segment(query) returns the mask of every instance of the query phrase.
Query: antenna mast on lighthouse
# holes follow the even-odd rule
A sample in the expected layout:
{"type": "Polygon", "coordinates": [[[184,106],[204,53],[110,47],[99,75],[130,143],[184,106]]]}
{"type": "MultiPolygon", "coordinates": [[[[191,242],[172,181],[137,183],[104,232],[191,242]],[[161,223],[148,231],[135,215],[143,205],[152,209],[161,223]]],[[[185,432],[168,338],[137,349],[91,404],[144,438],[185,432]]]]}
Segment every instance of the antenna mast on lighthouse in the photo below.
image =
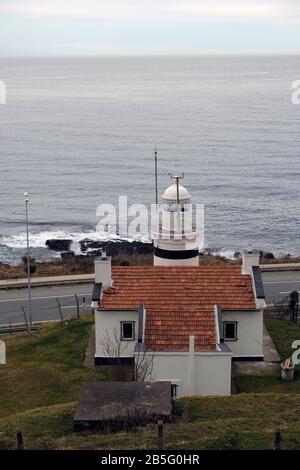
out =
{"type": "Polygon", "coordinates": [[[174,175],[172,174],[170,175],[171,179],[175,182],[177,191],[177,203],[178,205],[180,201],[179,194],[179,183],[180,179],[183,179],[184,177],[184,173],[183,173],[179,175],[174,175]]]}
{"type": "Polygon", "coordinates": [[[158,204],[158,178],[157,161],[157,149],[155,145],[155,150],[154,154],[155,158],[155,197],[156,207],[158,204]]]}

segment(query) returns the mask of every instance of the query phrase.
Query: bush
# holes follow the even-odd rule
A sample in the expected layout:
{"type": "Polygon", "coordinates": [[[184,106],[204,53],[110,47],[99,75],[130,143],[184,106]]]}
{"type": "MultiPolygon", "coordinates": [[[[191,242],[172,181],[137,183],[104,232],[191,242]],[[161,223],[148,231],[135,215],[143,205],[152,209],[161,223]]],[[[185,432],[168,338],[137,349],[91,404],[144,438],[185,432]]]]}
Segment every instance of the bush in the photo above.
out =
{"type": "MultiPolygon", "coordinates": [[[[35,258],[29,258],[30,262],[30,275],[33,275],[36,271],[37,268],[35,263],[35,258]]],[[[27,256],[23,256],[22,259],[23,263],[25,267],[24,269],[27,274],[27,256]]]]}

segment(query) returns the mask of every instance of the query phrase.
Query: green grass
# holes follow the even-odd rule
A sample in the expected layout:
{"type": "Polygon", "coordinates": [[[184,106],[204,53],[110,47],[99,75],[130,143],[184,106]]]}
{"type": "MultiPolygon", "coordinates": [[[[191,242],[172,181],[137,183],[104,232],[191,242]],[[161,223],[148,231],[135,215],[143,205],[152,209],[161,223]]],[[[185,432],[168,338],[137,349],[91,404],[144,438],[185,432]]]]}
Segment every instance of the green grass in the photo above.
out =
{"type": "MultiPolygon", "coordinates": [[[[238,392],[243,393],[262,393],[266,392],[285,393],[300,393],[300,370],[299,366],[295,366],[295,380],[292,382],[283,382],[278,374],[276,375],[254,376],[246,376],[246,375],[237,377],[236,382],[238,392]]],[[[290,356],[294,351],[291,347],[293,341],[300,338],[300,325],[294,323],[287,320],[282,320],[267,318],[265,322],[267,329],[273,340],[282,361],[283,360],[290,356]]]]}
{"type": "MultiPolygon", "coordinates": [[[[248,449],[268,449],[272,448],[275,430],[280,426],[282,431],[284,449],[300,449],[300,411],[299,394],[242,394],[230,397],[198,397],[181,399],[176,401],[177,416],[174,423],[165,424],[166,449],[229,449],[233,448],[248,449]]],[[[45,449],[118,449],[122,450],[131,449],[155,449],[157,445],[156,428],[153,424],[130,432],[106,434],[96,433],[72,433],[72,419],[75,403],[68,403],[41,408],[17,414],[7,418],[0,419],[0,448],[15,448],[15,429],[19,428],[23,430],[26,448],[45,449]]]]}
{"type": "Polygon", "coordinates": [[[283,360],[290,356],[294,350],[291,348],[293,340],[300,340],[300,324],[296,324],[290,321],[286,320],[282,320],[267,318],[265,320],[265,324],[269,333],[271,336],[275,345],[280,356],[281,360],[283,360]]]}
{"type": "Polygon", "coordinates": [[[68,326],[54,325],[44,327],[42,331],[29,337],[25,335],[6,338],[7,354],[7,364],[0,367],[0,418],[24,411],[56,404],[74,401],[78,398],[80,384],[85,381],[98,381],[105,380],[108,374],[105,370],[97,371],[83,367],[83,361],[89,334],[93,321],[92,317],[70,322],[68,326]]]}
{"type": "MultiPolygon", "coordinates": [[[[83,359],[93,318],[86,318],[79,321],[70,322],[68,326],[54,325],[45,326],[40,332],[31,336],[23,335],[6,339],[8,365],[0,367],[0,449],[12,449],[16,447],[15,430],[22,429],[26,448],[43,449],[155,449],[157,445],[156,428],[152,425],[128,432],[108,434],[94,433],[73,433],[72,420],[80,386],[83,381],[107,380],[109,376],[107,369],[94,370],[83,367],[83,359]]],[[[175,402],[175,421],[165,425],[166,445],[167,449],[272,449],[275,431],[279,425],[282,431],[284,449],[300,449],[300,380],[290,383],[282,383],[277,376],[263,376],[257,377],[245,376],[238,379],[239,394],[231,397],[197,397],[180,399],[175,402]]],[[[276,320],[267,320],[266,324],[283,356],[291,354],[289,348],[292,340],[297,339],[300,329],[289,323],[276,320]]]]}

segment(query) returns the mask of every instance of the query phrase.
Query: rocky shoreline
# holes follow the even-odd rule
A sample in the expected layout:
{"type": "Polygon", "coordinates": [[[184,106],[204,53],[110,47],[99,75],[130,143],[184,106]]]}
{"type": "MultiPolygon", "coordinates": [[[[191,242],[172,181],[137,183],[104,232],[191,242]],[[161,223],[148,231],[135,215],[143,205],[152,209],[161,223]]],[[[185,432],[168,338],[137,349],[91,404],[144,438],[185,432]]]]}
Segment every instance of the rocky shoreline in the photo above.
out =
{"type": "MultiPolygon", "coordinates": [[[[153,244],[149,242],[122,240],[113,240],[99,241],[87,238],[79,241],[78,245],[80,249],[80,255],[73,250],[72,251],[73,240],[69,239],[50,239],[46,241],[46,245],[49,249],[60,253],[62,259],[81,259],[85,257],[93,258],[101,255],[103,251],[108,255],[114,257],[121,255],[126,255],[130,256],[137,255],[153,255],[153,244]]],[[[275,261],[276,259],[275,255],[270,252],[261,251],[260,256],[270,262],[275,261]]],[[[212,250],[206,249],[200,252],[200,256],[214,256],[226,259],[226,257],[217,254],[212,250]]],[[[237,251],[234,254],[233,259],[237,259],[241,256],[241,252],[237,251]]],[[[288,254],[284,257],[291,258],[288,254]]]]}
{"type": "Polygon", "coordinates": [[[99,256],[104,252],[108,255],[113,257],[121,255],[126,255],[130,256],[137,255],[148,255],[153,254],[153,244],[139,241],[118,240],[114,241],[98,241],[86,238],[79,242],[80,254],[76,254],[72,247],[73,242],[69,239],[50,239],[46,241],[46,246],[53,251],[60,252],[62,259],[75,260],[86,258],[93,258],[99,256]]]}
{"type": "MultiPolygon", "coordinates": [[[[36,277],[43,276],[77,274],[88,274],[93,272],[94,268],[94,258],[101,255],[103,252],[112,257],[112,265],[153,265],[153,244],[148,242],[121,240],[115,240],[97,241],[86,237],[74,246],[72,239],[50,239],[46,241],[46,247],[50,250],[60,254],[60,257],[49,261],[40,261],[31,257],[32,276],[36,277]]],[[[232,259],[217,254],[208,249],[198,255],[200,264],[210,265],[214,264],[240,264],[241,260],[241,252],[236,252],[232,259]]],[[[18,266],[13,266],[0,262],[0,279],[15,279],[27,277],[27,260],[25,255],[18,266]]],[[[300,257],[295,257],[288,255],[277,257],[268,252],[261,252],[260,262],[263,264],[274,263],[287,263],[300,262],[300,257]]]]}

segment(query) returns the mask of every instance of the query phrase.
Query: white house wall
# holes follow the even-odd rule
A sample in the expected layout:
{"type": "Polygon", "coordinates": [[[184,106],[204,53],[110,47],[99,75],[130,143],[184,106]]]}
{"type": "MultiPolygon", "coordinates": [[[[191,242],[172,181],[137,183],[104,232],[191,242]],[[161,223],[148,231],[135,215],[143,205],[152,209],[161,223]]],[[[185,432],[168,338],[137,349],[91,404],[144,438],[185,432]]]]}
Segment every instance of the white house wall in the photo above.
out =
{"type": "Polygon", "coordinates": [[[208,395],[231,395],[231,353],[195,353],[194,362],[193,388],[191,391],[189,371],[189,353],[159,353],[155,352],[153,356],[153,375],[152,380],[159,381],[161,380],[170,381],[174,384],[178,385],[177,390],[177,396],[208,395]]]}
{"type": "Polygon", "coordinates": [[[226,355],[218,354],[213,355],[196,356],[195,365],[195,389],[197,395],[231,395],[231,355],[227,354],[226,355]]]}
{"type": "Polygon", "coordinates": [[[250,357],[248,358],[263,357],[263,310],[259,311],[239,312],[230,311],[232,312],[226,312],[222,311],[222,321],[234,321],[238,322],[237,327],[237,341],[223,341],[229,346],[233,353],[233,357],[250,357]]]}
{"type": "Polygon", "coordinates": [[[120,355],[123,357],[133,357],[135,345],[137,340],[138,328],[138,311],[103,311],[95,310],[95,357],[107,357],[107,353],[103,344],[103,340],[107,337],[106,332],[108,332],[110,338],[114,342],[114,329],[118,336],[116,337],[120,338],[120,322],[125,321],[135,321],[135,329],[136,341],[122,341],[122,349],[124,349],[120,355]]]}

